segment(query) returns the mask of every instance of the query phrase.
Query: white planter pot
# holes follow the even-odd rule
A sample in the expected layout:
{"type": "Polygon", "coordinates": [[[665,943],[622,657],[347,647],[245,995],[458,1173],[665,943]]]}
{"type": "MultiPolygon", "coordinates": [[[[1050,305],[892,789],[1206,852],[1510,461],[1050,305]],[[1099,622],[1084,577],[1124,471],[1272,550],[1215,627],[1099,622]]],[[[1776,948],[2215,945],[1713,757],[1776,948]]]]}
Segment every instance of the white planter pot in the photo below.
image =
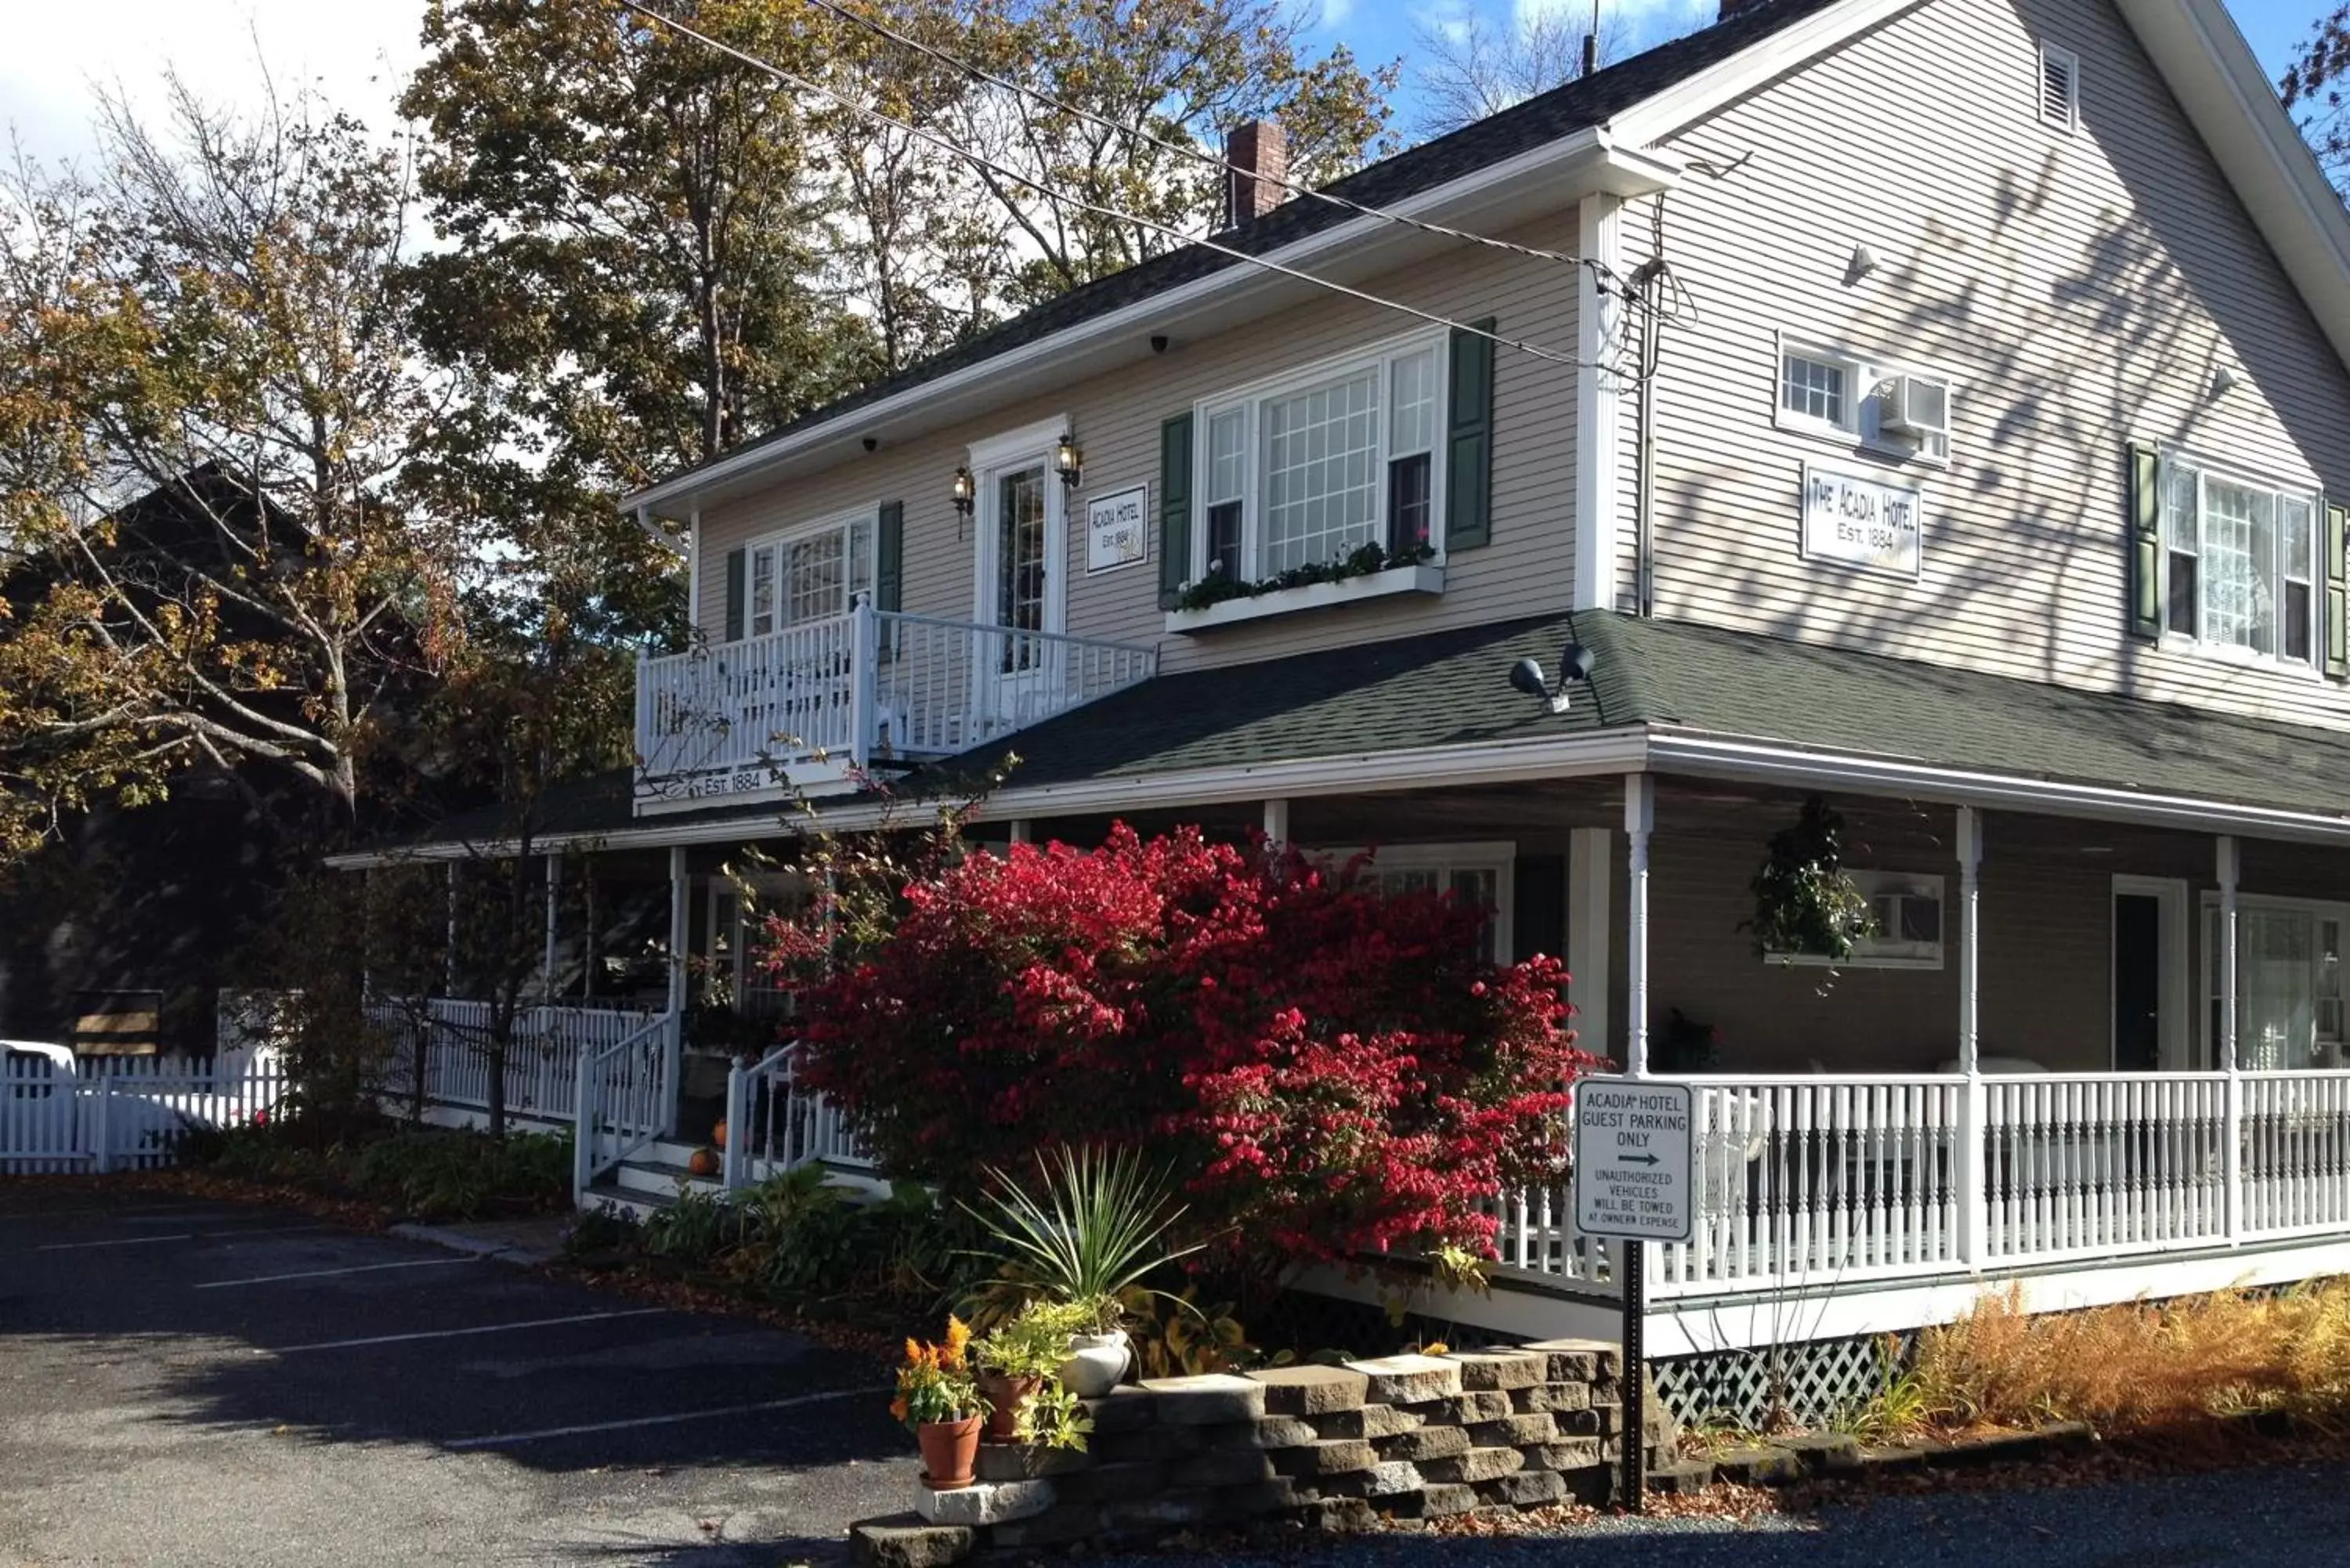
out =
{"type": "Polygon", "coordinates": [[[1109,1393],[1123,1376],[1129,1360],[1129,1343],[1128,1334],[1121,1330],[1105,1334],[1072,1335],[1069,1358],[1059,1367],[1058,1381],[1079,1398],[1097,1398],[1109,1393]]]}

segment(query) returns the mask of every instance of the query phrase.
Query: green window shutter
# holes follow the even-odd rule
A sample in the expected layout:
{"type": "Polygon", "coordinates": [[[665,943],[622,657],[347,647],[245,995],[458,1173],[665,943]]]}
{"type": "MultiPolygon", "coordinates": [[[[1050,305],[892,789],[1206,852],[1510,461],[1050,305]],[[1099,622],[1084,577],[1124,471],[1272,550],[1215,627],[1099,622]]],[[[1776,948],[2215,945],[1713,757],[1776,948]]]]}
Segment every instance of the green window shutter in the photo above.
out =
{"type": "Polygon", "coordinates": [[[903,545],[904,509],[902,501],[883,502],[879,508],[873,606],[878,611],[895,612],[902,609],[903,545]]]}
{"type": "Polygon", "coordinates": [[[2324,619],[2325,675],[2334,680],[2350,680],[2350,507],[2329,503],[2324,505],[2324,537],[2325,583],[2323,612],[2324,619]]]}
{"type": "Polygon", "coordinates": [[[2133,442],[2128,449],[2130,481],[2129,633],[2134,638],[2158,640],[2162,631],[2160,459],[2155,447],[2133,442]]]}
{"type": "Polygon", "coordinates": [[[1450,399],[1445,509],[1445,546],[1448,551],[1481,547],[1491,541],[1491,481],[1492,441],[1494,340],[1486,335],[1495,327],[1495,318],[1489,317],[1471,324],[1477,331],[1453,330],[1450,346],[1450,399]]]}
{"type": "Polygon", "coordinates": [[[725,610],[724,640],[731,642],[743,639],[745,628],[746,571],[746,551],[739,548],[728,553],[725,558],[725,610]]]}
{"type": "Polygon", "coordinates": [[[1160,504],[1160,607],[1172,609],[1189,572],[1191,555],[1191,492],[1193,415],[1187,412],[1162,422],[1159,483],[1160,504]]]}

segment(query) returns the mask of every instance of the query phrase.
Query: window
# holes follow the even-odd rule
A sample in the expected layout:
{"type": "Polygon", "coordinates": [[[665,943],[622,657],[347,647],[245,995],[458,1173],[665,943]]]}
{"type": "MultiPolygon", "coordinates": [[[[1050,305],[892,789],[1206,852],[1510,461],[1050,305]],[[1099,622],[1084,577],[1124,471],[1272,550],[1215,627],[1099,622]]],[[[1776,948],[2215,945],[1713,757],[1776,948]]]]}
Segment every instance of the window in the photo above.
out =
{"type": "Polygon", "coordinates": [[[1253,582],[1302,567],[1335,563],[1372,544],[1400,551],[1442,545],[1437,516],[1440,439],[1446,418],[1445,337],[1423,334],[1200,406],[1197,420],[1206,433],[1197,458],[1202,517],[1193,565],[1195,573],[1253,582]]]}
{"type": "Polygon", "coordinates": [[[2040,116],[2045,124],[2069,134],[2078,125],[2080,62],[2078,57],[2070,51],[2044,45],[2040,54],[2039,95],[2040,116]]]}
{"type": "MultiPolygon", "coordinates": [[[[1939,970],[1944,964],[1943,879],[1939,875],[1916,875],[1871,870],[1851,870],[1846,873],[1868,904],[1877,934],[1857,942],[1852,954],[1837,967],[1855,968],[1939,970]]],[[[1821,955],[1773,953],[1769,961],[1802,965],[1829,965],[1837,962],[1821,955]]]]}
{"type": "Polygon", "coordinates": [[[2164,548],[2165,631],[2219,650],[2230,650],[2310,667],[2318,639],[2315,571],[2317,497],[2230,475],[2186,456],[2167,458],[2160,489],[2164,548]]]}
{"type": "MultiPolygon", "coordinates": [[[[2288,899],[2240,898],[2238,919],[2236,1033],[2238,1063],[2250,1071],[2288,1071],[2343,1065],[2345,1058],[2341,969],[2345,911],[2342,906],[2288,899]]],[[[2204,894],[2203,971],[2207,1060],[2221,1065],[2223,974],[2220,909],[2215,894],[2204,894]]]]}
{"type": "Polygon", "coordinates": [[[1950,456],[1950,423],[1956,383],[1947,374],[1911,367],[1873,364],[1860,356],[1819,345],[1782,340],[1776,421],[1781,427],[1820,436],[1877,454],[1944,463],[1950,456]]]}
{"type": "MultiPolygon", "coordinates": [[[[1514,843],[1400,846],[1373,851],[1366,877],[1390,896],[1410,892],[1448,892],[1465,905],[1490,911],[1480,943],[1480,955],[1491,962],[1506,962],[1512,957],[1514,843]]],[[[1366,852],[1358,848],[1317,852],[1334,870],[1366,852]]]]}
{"type": "Polygon", "coordinates": [[[750,637],[764,636],[787,628],[847,613],[857,595],[869,593],[873,585],[876,532],[872,514],[861,514],[755,542],[748,547],[745,630],[750,637]]]}

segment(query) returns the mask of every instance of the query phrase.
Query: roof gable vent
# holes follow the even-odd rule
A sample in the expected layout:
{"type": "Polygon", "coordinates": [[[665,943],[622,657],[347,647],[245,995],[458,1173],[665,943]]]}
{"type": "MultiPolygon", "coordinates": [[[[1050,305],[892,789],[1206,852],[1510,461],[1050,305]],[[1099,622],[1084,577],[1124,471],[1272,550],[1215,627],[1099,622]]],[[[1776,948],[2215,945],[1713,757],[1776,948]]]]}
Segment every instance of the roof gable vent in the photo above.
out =
{"type": "Polygon", "coordinates": [[[2054,47],[2043,46],[2040,57],[2040,111],[2043,121],[2054,128],[2070,133],[2078,123],[2080,61],[2076,54],[2054,47]]]}

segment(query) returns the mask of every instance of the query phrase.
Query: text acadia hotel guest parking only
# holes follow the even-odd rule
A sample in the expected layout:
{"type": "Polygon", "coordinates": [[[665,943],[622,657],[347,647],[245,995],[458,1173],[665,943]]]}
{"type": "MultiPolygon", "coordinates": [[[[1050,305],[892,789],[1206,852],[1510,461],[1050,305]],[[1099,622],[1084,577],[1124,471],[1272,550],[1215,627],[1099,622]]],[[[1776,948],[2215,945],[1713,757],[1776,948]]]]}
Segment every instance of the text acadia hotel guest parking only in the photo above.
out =
{"type": "Polygon", "coordinates": [[[1692,1092],[1687,1085],[1616,1078],[1585,1078],[1574,1085],[1575,1137],[1572,1166],[1577,1224],[1586,1234],[1634,1241],[1688,1241],[1692,1233],[1692,1092]]]}

